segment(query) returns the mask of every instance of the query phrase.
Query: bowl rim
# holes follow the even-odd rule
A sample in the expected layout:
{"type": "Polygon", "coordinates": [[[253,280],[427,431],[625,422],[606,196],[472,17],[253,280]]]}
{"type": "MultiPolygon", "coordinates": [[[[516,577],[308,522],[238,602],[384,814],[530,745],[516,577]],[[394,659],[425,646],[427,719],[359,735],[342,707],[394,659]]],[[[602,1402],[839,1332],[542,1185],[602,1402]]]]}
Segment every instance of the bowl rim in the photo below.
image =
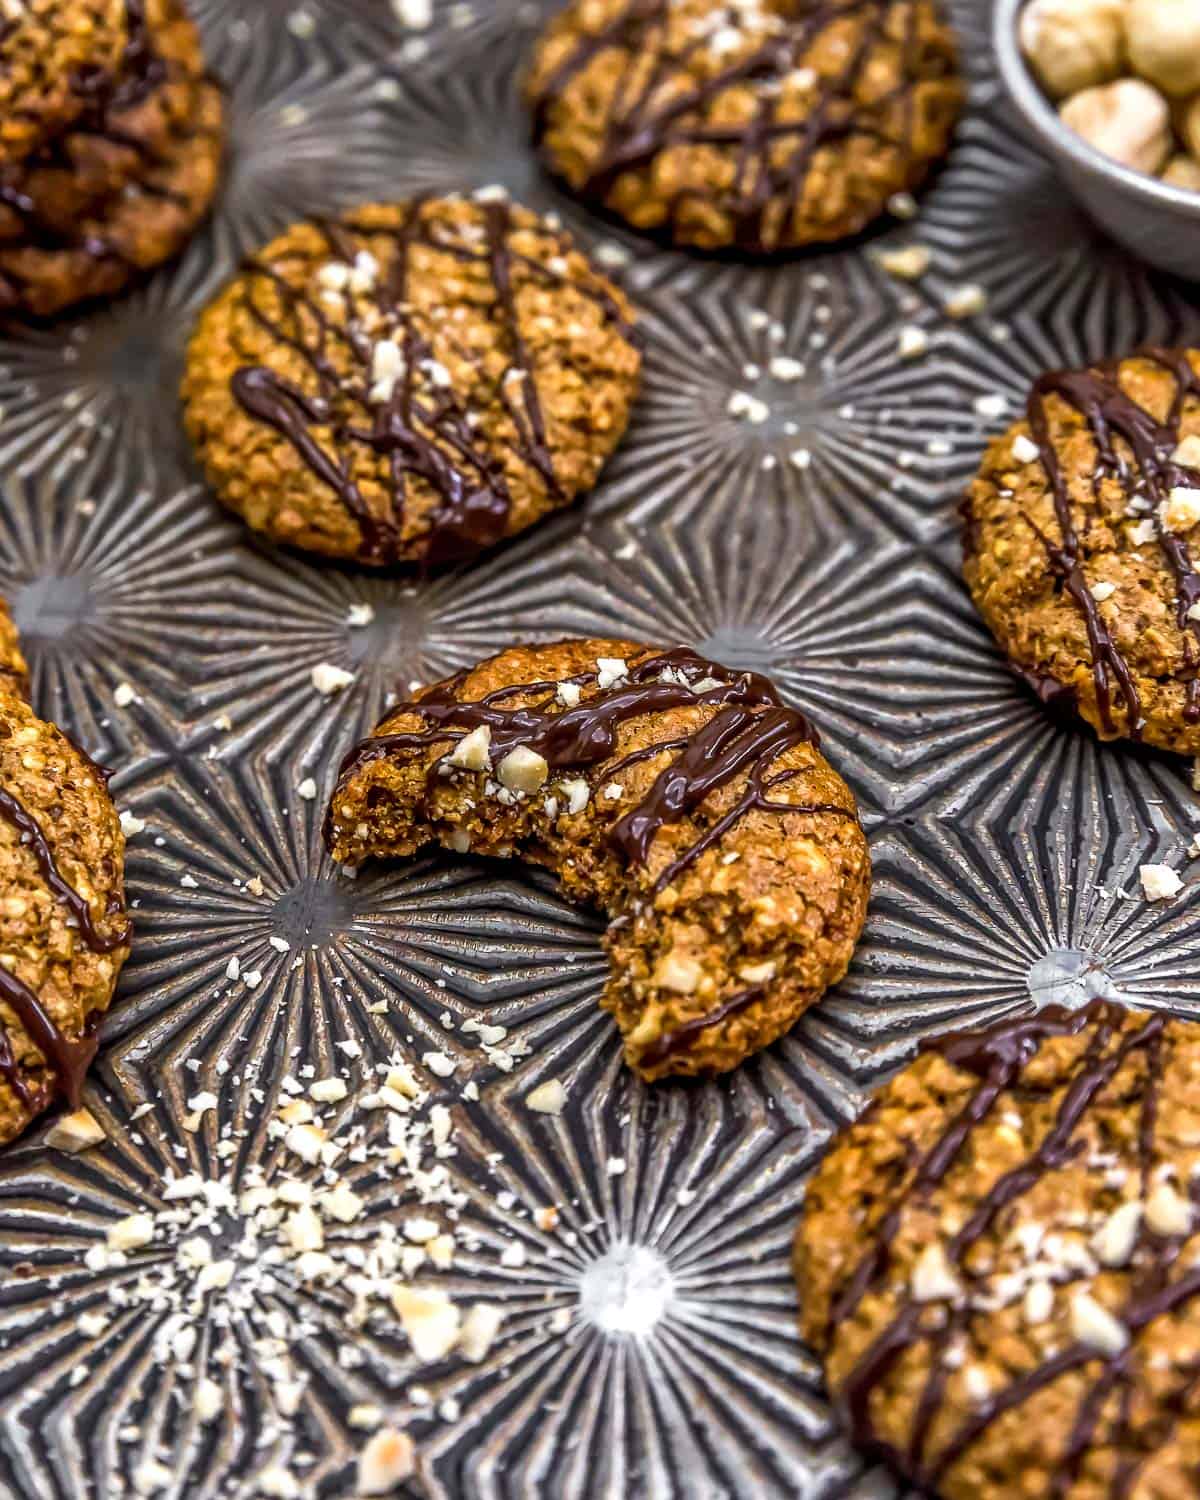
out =
{"type": "Polygon", "coordinates": [[[1008,95],[1041,142],[1056,156],[1066,156],[1075,167],[1093,177],[1101,178],[1160,207],[1172,209],[1200,220],[1200,192],[1174,186],[1116,162],[1064,125],[1027,64],[1018,37],[1019,17],[1029,0],[995,0],[992,25],[993,45],[1000,76],[1008,95]]]}

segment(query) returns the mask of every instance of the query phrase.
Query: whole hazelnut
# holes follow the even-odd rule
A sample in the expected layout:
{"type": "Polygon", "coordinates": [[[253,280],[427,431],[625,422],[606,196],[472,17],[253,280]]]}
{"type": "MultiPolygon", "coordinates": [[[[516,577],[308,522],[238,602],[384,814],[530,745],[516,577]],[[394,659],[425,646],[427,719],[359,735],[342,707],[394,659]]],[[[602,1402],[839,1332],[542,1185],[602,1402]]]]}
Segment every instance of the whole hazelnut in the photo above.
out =
{"type": "Polygon", "coordinates": [[[1060,108],[1060,116],[1065,124],[1107,156],[1132,169],[1151,174],[1157,173],[1172,152],[1173,141],[1168,103],[1155,88],[1139,79],[1126,78],[1085,90],[1073,96],[1060,108]]]}
{"type": "Polygon", "coordinates": [[[1200,90],[1200,0],[1128,0],[1126,18],[1127,45],[1132,66],[1139,75],[1172,96],[1184,96],[1200,90]]]}
{"type": "Polygon", "coordinates": [[[1187,155],[1179,154],[1172,158],[1162,173],[1162,180],[1171,185],[1200,192],[1200,162],[1187,155]]]}
{"type": "Polygon", "coordinates": [[[1043,86],[1057,100],[1089,87],[1113,80],[1121,74],[1125,56],[1125,17],[1123,0],[1031,0],[1020,16],[1019,35],[1022,49],[1043,86]]]}

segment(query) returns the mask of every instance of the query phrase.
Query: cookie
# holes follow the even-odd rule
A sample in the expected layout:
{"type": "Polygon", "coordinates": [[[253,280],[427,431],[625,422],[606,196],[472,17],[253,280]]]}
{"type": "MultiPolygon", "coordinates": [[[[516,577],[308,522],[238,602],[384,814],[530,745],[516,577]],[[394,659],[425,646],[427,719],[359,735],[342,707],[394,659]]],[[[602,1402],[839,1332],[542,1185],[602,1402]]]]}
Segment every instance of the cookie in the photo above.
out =
{"type": "Polygon", "coordinates": [[[964,503],[964,573],[976,605],[1011,662],[1044,698],[1070,706],[1104,739],[1128,737],[1182,753],[1200,753],[1200,581],[1191,556],[1200,536],[1200,350],[1147,348],[1118,362],[1043,375],[1032,387],[1025,418],[992,442],[964,503]]]}
{"type": "Polygon", "coordinates": [[[138,0],[4,0],[0,7],[0,163],[17,162],[84,113],[119,63],[128,37],[127,10],[136,11],[138,0]]]}
{"type": "Polygon", "coordinates": [[[78,1108],[82,1080],[96,1050],[95,1027],[110,1002],[120,968],[128,954],[130,927],[124,910],[123,879],[124,839],[103,773],[54,726],[39,720],[22,700],[0,686],[0,1143],[14,1138],[40,1112],[61,1096],[78,1108]]]}
{"type": "Polygon", "coordinates": [[[840,239],[858,232],[883,212],[891,195],[916,187],[946,151],[963,99],[953,35],[933,0],[736,0],[574,0],[551,23],[536,47],[526,85],[537,145],[549,168],[579,194],[642,230],[664,231],[678,244],[766,253],[840,239]]]}
{"type": "Polygon", "coordinates": [[[0,598],[0,693],[13,692],[22,697],[26,695],[28,680],[28,669],[20,648],[17,630],[4,600],[0,598]]]}
{"type": "Polygon", "coordinates": [[[204,75],[204,57],[196,28],[177,0],[148,0],[129,11],[129,40],[109,87],[97,93],[81,117],[24,161],[0,168],[0,242],[22,241],[30,221],[46,232],[69,237],[80,217],[103,210],[104,202],[154,166],[162,166],[171,147],[188,135],[199,101],[198,87],[204,75]]]}
{"type": "Polygon", "coordinates": [[[955,1500],[1017,1495],[1062,1500],[1157,1500],[1195,1494],[1200,1451],[1200,1253],[1194,1187],[1200,1167],[1200,1026],[1100,1002],[1073,1013],[1054,1009],[953,1039],[923,1055],[889,1085],[825,1158],[809,1188],[795,1252],[804,1335],[823,1357],[829,1389],[857,1442],[881,1451],[925,1493],[955,1500]]]}
{"type": "Polygon", "coordinates": [[[23,206],[24,231],[20,241],[0,245],[0,311],[35,317],[48,317],[86,300],[118,293],[139,275],[173,258],[183,247],[207,213],[218,185],[224,145],[223,108],[219,87],[204,80],[195,85],[195,110],[186,135],[166,147],[158,160],[145,166],[126,186],[67,229],[41,219],[33,205],[23,206]]]}
{"type": "Polygon", "coordinates": [[[595,272],[560,227],[485,191],[484,201],[444,198],[358,208],[337,222],[300,222],[266,247],[201,317],[190,347],[183,389],[186,426],[218,497],[257,531],[304,550],[378,566],[401,563],[439,564],[466,558],[523,529],[591,487],[626,426],[641,367],[624,296],[595,272]]]}
{"type": "Polygon", "coordinates": [[[345,760],[329,809],[325,833],[334,860],[355,866],[367,857],[406,857],[435,842],[459,852],[518,857],[553,869],[569,898],[600,907],[612,920],[604,942],[612,969],[601,1004],[618,1022],[628,1064],[644,1078],[725,1071],[781,1035],[846,969],[864,920],[870,877],[869,855],[851,792],[819,753],[817,736],[800,712],[783,705],[765,677],[718,666],[685,649],[663,650],[621,641],[577,640],[508,649],[397,707],[345,760]]]}

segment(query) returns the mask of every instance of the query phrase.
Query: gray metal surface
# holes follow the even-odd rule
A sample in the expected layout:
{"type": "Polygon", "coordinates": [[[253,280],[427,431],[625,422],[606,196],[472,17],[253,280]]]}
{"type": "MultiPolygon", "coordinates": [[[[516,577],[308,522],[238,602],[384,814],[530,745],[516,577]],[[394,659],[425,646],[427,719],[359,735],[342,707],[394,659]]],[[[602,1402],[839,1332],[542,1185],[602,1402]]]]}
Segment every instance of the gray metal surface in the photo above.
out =
{"type": "MultiPolygon", "coordinates": [[[[987,55],[987,0],[957,5],[973,97],[950,162],[922,196],[919,219],[879,238],[931,245],[935,267],[916,289],[882,275],[861,244],[765,268],[677,254],[598,221],[547,183],[529,152],[514,83],[537,11],[442,6],[415,48],[383,0],[307,0],[299,24],[292,1],[192,0],[231,98],[234,152],[216,219],[180,261],[131,295],[58,328],[6,334],[0,344],[0,591],[12,600],[33,664],[35,702],[116,770],[115,794],[149,825],[129,846],[137,937],[88,1096],[110,1139],[75,1159],[45,1149],[38,1131],[0,1156],[0,1494],[23,1500],[117,1500],[150,1452],[170,1471],[169,1497],[252,1496],[263,1468],[287,1462],[318,1497],[350,1496],[361,1434],[345,1420],[353,1402],[379,1401],[418,1437],[425,1493],[443,1497],[890,1496],[891,1482],[847,1453],[798,1333],[787,1256],[807,1170],[835,1130],[923,1037],[1031,1003],[1108,991],[1200,1015],[1194,900],[1149,906],[1132,897],[1141,861],[1181,857],[1200,811],[1184,762],[1094,740],[1051,722],[1008,674],[957,579],[956,498],[997,421],[973,404],[1000,393],[1013,413],[1032,374],[1138,343],[1197,336],[1200,314],[1184,288],[1133,265],[1092,230],[1004,113],[987,55]],[[784,1041],[718,1083],[645,1088],[622,1069],[615,1031],[594,1005],[604,975],[596,923],[527,871],[438,859],[341,880],[321,850],[318,818],[341,751],[375,719],[390,685],[434,677],[517,639],[608,632],[698,645],[724,661],[769,671],[814,720],[861,801],[878,873],[868,929],[849,978],[784,1041]],[[587,501],[476,564],[422,585],[325,566],[257,544],[199,486],[179,430],[174,390],[193,314],[246,250],[296,216],[370,198],[493,183],[634,254],[620,277],[642,310],[648,346],[645,387],[628,439],[587,501]],[[504,1304],[508,1319],[486,1361],[420,1370],[386,1318],[359,1335],[366,1363],[341,1369],[346,1299],[279,1277],[263,1304],[201,1319],[234,1353],[221,1420],[201,1430],[189,1417],[190,1379],[154,1348],[166,1311],[139,1305],[87,1340],[75,1320],[158,1254],[97,1274],[82,1259],[115,1220],[160,1200],[164,1170],[219,1176],[218,1128],[244,1126],[235,1166],[284,1167],[233,1078],[253,1077],[269,1104],[288,1070],[329,1067],[348,1037],[371,1059],[438,1046],[474,1069],[479,1101],[452,1098],[460,1150],[448,1164],[479,1242],[446,1279],[455,1292],[504,1304]],[[302,1332],[290,1354],[306,1383],[295,1421],[275,1427],[260,1376],[262,1319],[275,1306],[302,1332]],[[501,1022],[529,1048],[508,1074],[492,1067],[441,1014],[501,1022]],[[989,293],[986,314],[956,323],[940,311],[947,291],[969,280],[989,293]],[[530,1114],[521,1098],[550,1076],[569,1087],[561,1119],[530,1114]],[[336,699],[312,691],[310,669],[322,660],[353,668],[356,682],[336,699]],[[571,1236],[542,1234],[497,1194],[521,1208],[556,1200],[571,1236]],[[746,376],[775,352],[806,361],[802,381],[746,376]],[[187,1096],[211,1086],[221,1102],[200,1130],[186,1128],[187,1096]],[[896,331],[909,322],[929,332],[928,355],[902,361],[896,331]],[[739,388],[768,402],[762,424],[727,414],[739,388]],[[253,991],[224,978],[232,954],[264,974],[253,991]],[[496,1252],[514,1235],[527,1247],[524,1266],[502,1266],[496,1252]],[[346,628],[349,603],[376,608],[368,630],[346,628]],[[768,346],[756,308],[784,323],[784,342],[768,346]]],[[[372,1225],[405,1210],[385,1184],[369,1196],[372,1225]]]]}

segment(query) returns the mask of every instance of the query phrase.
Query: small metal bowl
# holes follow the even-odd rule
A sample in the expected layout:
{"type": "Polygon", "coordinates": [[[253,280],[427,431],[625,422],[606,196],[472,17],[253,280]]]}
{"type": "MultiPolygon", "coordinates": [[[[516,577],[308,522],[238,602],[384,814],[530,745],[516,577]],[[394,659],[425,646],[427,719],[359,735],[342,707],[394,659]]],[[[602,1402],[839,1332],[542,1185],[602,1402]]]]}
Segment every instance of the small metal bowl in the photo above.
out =
{"type": "Polygon", "coordinates": [[[1025,0],[996,0],[993,19],[994,48],[1003,85],[1030,133],[1052,161],[1083,207],[1112,237],[1141,259],[1188,279],[1200,281],[1200,192],[1178,188],[1126,167],[1107,157],[1063,124],[1035,78],[1021,51],[1017,26],[1025,0]]]}

